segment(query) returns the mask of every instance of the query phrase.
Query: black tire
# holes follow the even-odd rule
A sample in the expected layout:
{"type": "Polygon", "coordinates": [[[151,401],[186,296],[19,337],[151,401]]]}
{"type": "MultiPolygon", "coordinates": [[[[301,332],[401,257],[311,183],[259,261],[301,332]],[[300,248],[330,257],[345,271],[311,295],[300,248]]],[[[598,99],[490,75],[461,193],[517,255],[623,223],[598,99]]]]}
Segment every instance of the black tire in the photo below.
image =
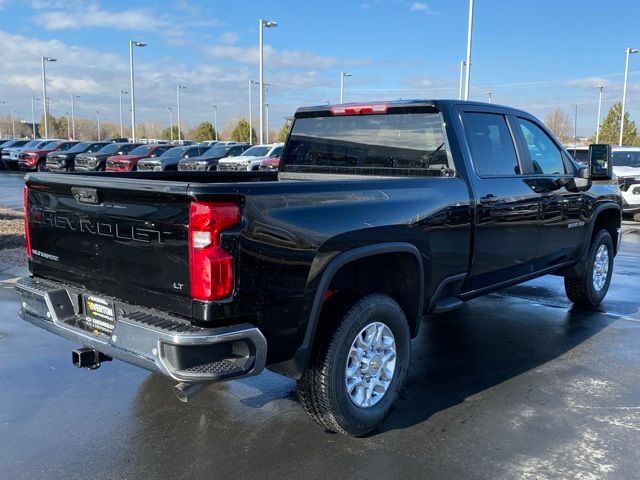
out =
{"type": "Polygon", "coordinates": [[[39,172],[46,172],[47,170],[46,163],[45,161],[42,161],[38,162],[36,169],[39,172]]]}
{"type": "Polygon", "coordinates": [[[410,354],[410,336],[408,324],[404,313],[399,305],[391,297],[381,294],[370,294],[366,296],[345,301],[334,300],[333,305],[323,308],[323,316],[316,340],[316,344],[309,360],[309,365],[297,384],[298,397],[306,412],[319,424],[330,431],[358,437],[371,433],[388,417],[397,401],[406,376],[410,354]],[[350,398],[345,384],[347,360],[351,346],[359,332],[374,321],[384,323],[391,331],[396,343],[396,359],[395,372],[387,390],[377,403],[372,406],[364,407],[357,406],[350,398]]]}
{"type": "Polygon", "coordinates": [[[569,300],[578,305],[590,307],[594,307],[600,304],[606,296],[611,280],[613,270],[614,248],[612,238],[608,231],[604,230],[600,230],[592,240],[583,274],[579,277],[571,278],[565,277],[565,291],[569,300]],[[596,256],[599,249],[604,245],[608,253],[608,268],[606,280],[603,286],[598,290],[594,285],[594,271],[596,256]]]}

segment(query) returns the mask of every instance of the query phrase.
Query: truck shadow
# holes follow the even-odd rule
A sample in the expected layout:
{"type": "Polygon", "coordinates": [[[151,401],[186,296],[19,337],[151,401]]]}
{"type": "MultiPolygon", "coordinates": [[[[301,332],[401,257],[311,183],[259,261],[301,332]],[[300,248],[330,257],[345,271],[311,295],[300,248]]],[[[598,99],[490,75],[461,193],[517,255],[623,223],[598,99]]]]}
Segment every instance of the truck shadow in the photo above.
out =
{"type": "Polygon", "coordinates": [[[412,357],[405,388],[395,411],[379,431],[402,429],[422,423],[435,414],[465,401],[496,385],[511,379],[559,357],[597,333],[615,320],[597,311],[534,304],[526,300],[489,296],[469,303],[459,310],[442,315],[427,317],[423,322],[421,330],[412,347],[412,357]]]}
{"type": "MultiPolygon", "coordinates": [[[[466,401],[471,397],[480,398],[482,392],[553,360],[590,338],[615,320],[602,312],[537,304],[525,298],[492,295],[471,302],[455,312],[424,318],[419,335],[412,343],[412,356],[405,389],[395,411],[373,436],[387,431],[405,429],[423,423],[435,414],[466,401]]],[[[160,429],[177,430],[206,418],[211,434],[215,436],[216,428],[266,428],[270,425],[298,434],[314,427],[295,399],[295,381],[270,372],[265,372],[259,376],[210,386],[187,404],[179,403],[171,392],[172,382],[157,375],[150,375],[141,386],[135,402],[136,417],[142,424],[163,425],[160,429]],[[171,423],[174,418],[181,418],[180,425],[171,423]]],[[[212,445],[218,442],[211,437],[212,445]]]]}

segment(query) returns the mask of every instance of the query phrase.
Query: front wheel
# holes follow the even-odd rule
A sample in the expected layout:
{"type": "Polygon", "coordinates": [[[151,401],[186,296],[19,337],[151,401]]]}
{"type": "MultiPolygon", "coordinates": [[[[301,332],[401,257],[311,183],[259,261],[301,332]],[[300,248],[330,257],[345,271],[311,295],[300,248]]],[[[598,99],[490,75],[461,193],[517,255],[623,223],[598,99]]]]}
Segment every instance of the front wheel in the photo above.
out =
{"type": "Polygon", "coordinates": [[[614,249],[612,238],[608,231],[604,230],[600,230],[593,239],[587,257],[587,262],[584,271],[580,277],[570,278],[565,277],[565,290],[568,297],[575,304],[592,307],[599,305],[607,294],[611,279],[613,270],[614,249]]]}
{"type": "Polygon", "coordinates": [[[410,337],[408,324],[402,308],[390,297],[382,294],[370,294],[354,301],[342,303],[335,308],[324,308],[316,347],[311,356],[308,368],[298,382],[298,396],[305,410],[315,421],[328,430],[354,436],[363,436],[371,432],[383,422],[390,413],[397,401],[406,376],[410,354],[410,337]]]}
{"type": "Polygon", "coordinates": [[[43,161],[37,163],[37,171],[40,172],[46,172],[47,170],[46,163],[43,161]]]}

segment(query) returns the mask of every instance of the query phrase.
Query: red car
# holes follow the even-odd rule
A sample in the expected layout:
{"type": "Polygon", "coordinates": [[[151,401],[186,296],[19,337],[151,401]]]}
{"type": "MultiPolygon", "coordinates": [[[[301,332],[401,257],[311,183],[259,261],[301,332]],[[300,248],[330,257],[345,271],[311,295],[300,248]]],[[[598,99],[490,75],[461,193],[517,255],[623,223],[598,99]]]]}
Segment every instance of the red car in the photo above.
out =
{"type": "Polygon", "coordinates": [[[20,153],[18,159],[18,165],[21,170],[29,170],[46,171],[46,162],[47,154],[53,151],[65,151],[80,142],[76,141],[52,140],[38,149],[26,150],[20,153]]]}
{"type": "Polygon", "coordinates": [[[147,158],[157,157],[169,149],[174,147],[174,145],[168,144],[150,144],[137,147],[127,154],[125,155],[115,155],[107,158],[105,171],[118,172],[125,172],[137,170],[137,164],[139,160],[147,158]]]}
{"type": "Polygon", "coordinates": [[[280,157],[277,157],[273,158],[265,158],[267,159],[261,161],[258,168],[259,171],[277,171],[279,167],[280,159],[280,157]]]}

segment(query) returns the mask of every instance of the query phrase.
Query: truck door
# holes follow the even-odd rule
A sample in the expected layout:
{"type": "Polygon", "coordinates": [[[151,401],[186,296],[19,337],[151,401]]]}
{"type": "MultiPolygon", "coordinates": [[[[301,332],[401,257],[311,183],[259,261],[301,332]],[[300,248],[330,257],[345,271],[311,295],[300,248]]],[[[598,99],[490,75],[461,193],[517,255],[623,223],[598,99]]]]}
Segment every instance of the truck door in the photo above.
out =
{"type": "Polygon", "coordinates": [[[516,131],[521,137],[527,159],[530,164],[536,189],[541,195],[540,222],[540,239],[538,269],[543,269],[572,259],[582,247],[587,233],[585,221],[581,217],[584,195],[580,192],[571,192],[562,186],[564,177],[571,177],[575,175],[575,168],[566,155],[544,128],[532,119],[513,116],[513,121],[517,126],[516,131]]]}
{"type": "Polygon", "coordinates": [[[476,200],[476,220],[471,275],[465,288],[470,291],[492,286],[533,272],[538,254],[539,233],[538,222],[540,195],[527,182],[528,178],[526,166],[518,149],[512,123],[498,110],[493,110],[489,107],[467,107],[462,115],[463,125],[471,159],[471,170],[469,174],[476,200]]]}

